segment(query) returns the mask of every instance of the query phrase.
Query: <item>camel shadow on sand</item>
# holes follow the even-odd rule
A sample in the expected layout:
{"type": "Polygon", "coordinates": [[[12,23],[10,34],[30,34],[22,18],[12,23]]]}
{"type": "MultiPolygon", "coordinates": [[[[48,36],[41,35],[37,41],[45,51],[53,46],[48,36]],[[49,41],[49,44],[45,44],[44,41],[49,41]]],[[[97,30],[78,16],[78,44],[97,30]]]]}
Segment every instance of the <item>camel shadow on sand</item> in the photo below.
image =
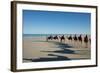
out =
{"type": "Polygon", "coordinates": [[[49,58],[47,57],[41,58],[41,57],[36,59],[32,58],[34,59],[25,59],[25,58],[22,60],[27,60],[33,62],[41,62],[54,61],[58,61],[67,60],[71,60],[67,57],[61,56],[60,55],[48,54],[48,56],[56,56],[54,57],[49,58]]]}
{"type": "Polygon", "coordinates": [[[49,52],[53,53],[57,53],[66,54],[75,54],[75,51],[69,49],[74,47],[67,44],[58,42],[54,42],[54,44],[58,45],[57,49],[58,48],[60,49],[53,51],[40,51],[43,52],[48,52],[51,53],[49,52]]]}
{"type": "Polygon", "coordinates": [[[45,61],[63,61],[63,60],[72,60],[69,58],[65,56],[63,56],[61,54],[75,54],[75,51],[69,49],[73,47],[68,45],[68,44],[60,43],[60,42],[52,42],[55,43],[56,45],[58,45],[58,48],[61,48],[57,50],[54,51],[40,51],[45,53],[45,52],[48,53],[48,56],[47,57],[40,57],[36,59],[34,57],[33,59],[24,59],[24,60],[29,60],[33,62],[45,62],[45,61]],[[52,56],[52,57],[48,57],[48,56],[52,56]],[[58,53],[58,54],[55,53],[58,53]],[[58,55],[58,54],[60,54],[58,55]],[[67,49],[68,48],[68,49],[67,49]]]}

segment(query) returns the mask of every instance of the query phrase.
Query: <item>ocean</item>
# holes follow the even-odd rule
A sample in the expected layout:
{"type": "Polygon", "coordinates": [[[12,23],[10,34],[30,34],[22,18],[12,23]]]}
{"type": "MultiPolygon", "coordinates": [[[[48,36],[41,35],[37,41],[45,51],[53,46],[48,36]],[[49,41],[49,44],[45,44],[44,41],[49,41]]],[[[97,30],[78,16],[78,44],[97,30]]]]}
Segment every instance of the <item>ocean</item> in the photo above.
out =
{"type": "Polygon", "coordinates": [[[54,36],[58,35],[56,36],[63,36],[61,35],[68,36],[71,34],[23,34],[23,37],[29,37],[27,38],[36,37],[47,37],[51,35],[54,36]]]}
{"type": "MultiPolygon", "coordinates": [[[[66,36],[70,36],[71,35],[72,37],[75,36],[75,34],[23,34],[23,37],[47,37],[51,35],[54,36],[58,35],[56,36],[60,36],[64,35],[66,38],[66,36]]],[[[81,35],[80,34],[76,34],[76,37],[77,36],[81,35]]],[[[85,36],[87,34],[82,34],[82,36],[85,36]]],[[[87,33],[88,37],[90,37],[89,33],[88,35],[87,33]]]]}

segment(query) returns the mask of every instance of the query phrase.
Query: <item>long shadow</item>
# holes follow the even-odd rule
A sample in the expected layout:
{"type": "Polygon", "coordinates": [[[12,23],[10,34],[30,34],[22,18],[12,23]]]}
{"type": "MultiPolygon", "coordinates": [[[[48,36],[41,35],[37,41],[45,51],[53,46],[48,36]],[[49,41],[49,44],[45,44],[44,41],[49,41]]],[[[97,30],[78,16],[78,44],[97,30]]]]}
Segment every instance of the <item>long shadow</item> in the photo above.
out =
{"type": "Polygon", "coordinates": [[[67,44],[57,42],[53,42],[57,45],[58,45],[57,49],[58,48],[61,50],[49,51],[40,51],[43,52],[50,52],[55,53],[68,54],[75,54],[75,51],[69,49],[72,48],[73,48],[73,47],[67,44]],[[67,50],[67,48],[68,48],[68,49],[67,50]]]}
{"type": "Polygon", "coordinates": [[[43,52],[48,52],[55,53],[68,54],[76,54],[73,50],[65,49],[61,50],[53,51],[40,51],[43,52]]]}
{"type": "Polygon", "coordinates": [[[47,61],[45,62],[50,61],[58,61],[67,60],[71,60],[67,57],[58,55],[50,54],[48,54],[48,56],[54,56],[56,57],[48,58],[49,57],[41,58],[41,57],[36,59],[32,58],[34,59],[25,59],[25,58],[22,60],[28,60],[34,62],[43,62],[47,61]]]}
{"type": "MultiPolygon", "coordinates": [[[[47,61],[45,62],[50,61],[58,61],[67,60],[71,60],[71,59],[65,56],[58,55],[52,54],[47,54],[49,55],[46,57],[42,57],[30,59],[25,59],[25,58],[22,60],[28,60],[32,62],[44,62],[47,61]],[[53,56],[49,58],[48,56],[49,56],[53,56]]],[[[59,46],[56,48],[60,48],[60,50],[50,51],[40,51],[43,52],[48,52],[51,53],[49,52],[55,53],[68,54],[75,54],[75,51],[71,50],[69,49],[71,48],[73,47],[71,46],[70,46],[67,44],[62,43],[58,42],[51,42],[57,45],[59,46]],[[68,49],[66,48],[70,48],[68,49]]]]}

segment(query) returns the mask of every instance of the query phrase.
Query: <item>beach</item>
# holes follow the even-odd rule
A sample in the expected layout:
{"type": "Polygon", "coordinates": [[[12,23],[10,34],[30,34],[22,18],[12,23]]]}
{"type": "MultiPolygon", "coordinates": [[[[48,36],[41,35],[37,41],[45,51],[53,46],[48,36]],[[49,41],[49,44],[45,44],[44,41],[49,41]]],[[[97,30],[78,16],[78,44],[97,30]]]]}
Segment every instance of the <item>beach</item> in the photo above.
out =
{"type": "Polygon", "coordinates": [[[86,43],[82,42],[82,43],[78,41],[70,40],[69,41],[66,37],[65,41],[60,42],[60,40],[48,40],[47,42],[46,37],[47,36],[40,36],[36,37],[38,36],[32,37],[32,36],[30,37],[26,36],[28,37],[23,37],[23,62],[38,62],[53,61],[60,61],[67,60],[65,61],[74,60],[81,60],[90,59],[91,57],[91,45],[89,41],[86,46],[86,43]]]}

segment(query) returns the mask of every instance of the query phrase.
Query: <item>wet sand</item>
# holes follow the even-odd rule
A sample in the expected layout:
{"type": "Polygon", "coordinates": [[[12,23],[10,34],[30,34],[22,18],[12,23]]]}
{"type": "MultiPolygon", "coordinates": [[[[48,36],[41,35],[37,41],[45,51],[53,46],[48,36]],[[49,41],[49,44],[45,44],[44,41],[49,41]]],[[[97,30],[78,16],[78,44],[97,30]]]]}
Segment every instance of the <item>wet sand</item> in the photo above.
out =
{"type": "Polygon", "coordinates": [[[64,42],[60,42],[60,40],[52,40],[46,41],[46,37],[35,37],[27,38],[29,37],[25,38],[24,36],[23,41],[23,62],[37,62],[52,61],[56,61],[67,60],[65,61],[74,60],[89,59],[91,58],[91,49],[90,44],[89,42],[87,46],[83,41],[82,43],[78,41],[76,42],[73,40],[71,41],[67,39],[64,41],[66,42],[62,41],[64,42]]]}

